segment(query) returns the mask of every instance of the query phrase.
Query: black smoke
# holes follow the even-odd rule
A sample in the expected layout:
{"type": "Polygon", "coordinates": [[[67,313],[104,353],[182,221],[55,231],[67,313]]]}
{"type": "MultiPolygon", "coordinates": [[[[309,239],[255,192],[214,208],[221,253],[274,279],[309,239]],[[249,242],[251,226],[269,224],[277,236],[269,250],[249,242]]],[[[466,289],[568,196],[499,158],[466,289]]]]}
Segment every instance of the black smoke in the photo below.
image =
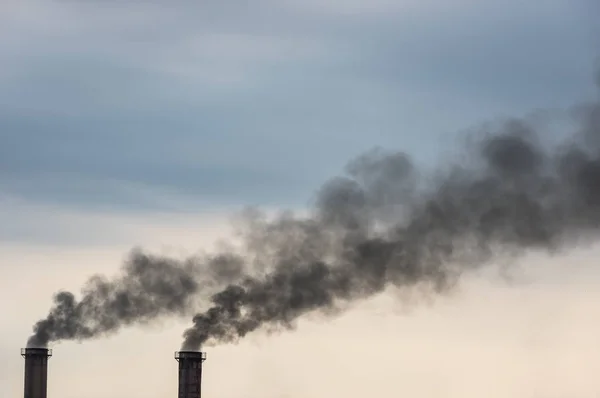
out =
{"type": "Polygon", "coordinates": [[[114,333],[124,326],[136,324],[144,324],[166,316],[189,316],[201,291],[208,292],[215,288],[233,280],[234,275],[240,275],[241,260],[232,255],[226,254],[207,257],[193,257],[186,260],[179,260],[147,254],[139,250],[133,250],[119,274],[111,279],[98,275],[91,277],[82,290],[81,297],[78,301],[73,293],[65,291],[58,292],[54,297],[54,304],[46,318],[37,322],[34,327],[34,333],[28,340],[27,347],[46,347],[49,342],[64,340],[86,340],[114,333]]]}
{"type": "Polygon", "coordinates": [[[239,275],[238,280],[212,296],[208,308],[193,318],[193,326],[184,333],[183,350],[194,350],[206,345],[233,342],[260,328],[292,328],[298,318],[308,313],[335,313],[354,301],[370,297],[390,287],[402,289],[418,288],[431,294],[443,293],[454,287],[463,273],[483,266],[496,256],[515,256],[532,249],[554,252],[598,237],[600,230],[600,104],[593,103],[578,107],[572,133],[560,145],[550,145],[549,131],[540,130],[537,124],[523,120],[509,120],[493,131],[483,131],[465,146],[465,157],[457,162],[448,164],[433,173],[427,173],[414,166],[409,157],[401,153],[372,151],[349,164],[346,176],[333,179],[320,189],[313,212],[304,218],[286,214],[271,222],[254,214],[246,228],[247,264],[241,270],[262,270],[262,274],[250,273],[239,275]]]}
{"type": "Polygon", "coordinates": [[[249,210],[238,227],[243,246],[239,251],[228,249],[206,256],[179,260],[133,251],[117,277],[93,276],[82,290],[80,300],[71,292],[59,292],[47,317],[36,323],[27,346],[45,347],[50,342],[65,340],[84,340],[115,333],[124,326],[149,323],[165,317],[190,316],[200,308],[207,309],[194,317],[194,325],[184,333],[183,349],[197,349],[208,344],[232,342],[259,328],[292,328],[298,318],[308,313],[337,313],[354,301],[370,297],[392,287],[404,290],[415,288],[428,294],[441,294],[454,287],[463,273],[480,268],[495,256],[514,256],[531,249],[555,251],[597,238],[600,228],[600,104],[595,102],[575,107],[573,129],[568,139],[557,145],[550,145],[549,132],[526,120],[508,120],[492,130],[483,130],[466,141],[459,161],[447,164],[432,173],[416,167],[407,154],[375,149],[349,163],[345,175],[330,180],[317,192],[315,205],[308,215],[298,216],[287,211],[272,221],[256,210],[249,210]]]}

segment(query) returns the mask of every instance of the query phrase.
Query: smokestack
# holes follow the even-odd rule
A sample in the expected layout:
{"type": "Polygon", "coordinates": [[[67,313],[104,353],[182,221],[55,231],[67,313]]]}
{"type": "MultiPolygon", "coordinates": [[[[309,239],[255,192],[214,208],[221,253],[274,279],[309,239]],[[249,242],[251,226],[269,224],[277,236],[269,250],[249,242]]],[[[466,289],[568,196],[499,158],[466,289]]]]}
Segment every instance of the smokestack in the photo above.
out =
{"type": "Polygon", "coordinates": [[[197,351],[177,351],[175,354],[175,358],[179,363],[179,375],[178,398],[201,398],[202,363],[206,360],[206,353],[197,351]]]}
{"type": "Polygon", "coordinates": [[[48,358],[52,356],[52,350],[44,348],[21,348],[21,354],[25,359],[24,388],[24,398],[47,398],[47,380],[48,358]]]}

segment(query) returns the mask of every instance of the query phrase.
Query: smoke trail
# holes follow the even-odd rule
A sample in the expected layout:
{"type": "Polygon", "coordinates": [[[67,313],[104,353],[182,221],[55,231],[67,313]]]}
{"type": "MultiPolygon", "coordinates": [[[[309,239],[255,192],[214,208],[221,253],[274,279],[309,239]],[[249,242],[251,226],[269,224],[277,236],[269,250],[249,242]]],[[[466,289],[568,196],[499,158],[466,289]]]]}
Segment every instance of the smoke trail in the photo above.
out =
{"type": "Polygon", "coordinates": [[[54,298],[54,304],[46,318],[36,323],[34,327],[34,333],[28,340],[27,347],[46,347],[49,342],[63,340],[85,340],[112,333],[127,325],[148,323],[161,317],[189,315],[194,306],[194,297],[201,291],[210,291],[226,283],[233,281],[240,272],[241,261],[234,255],[225,254],[203,259],[199,258],[192,258],[182,261],[145,254],[135,249],[124,264],[120,275],[110,280],[98,275],[91,277],[82,291],[82,298],[78,301],[73,293],[64,291],[57,293],[54,298]]]}
{"type": "Polygon", "coordinates": [[[479,136],[475,145],[467,148],[468,158],[461,164],[449,165],[432,176],[418,171],[404,154],[379,151],[370,152],[349,165],[347,176],[331,180],[319,192],[315,209],[309,217],[295,217],[289,214],[271,222],[255,217],[251,217],[245,238],[254,263],[265,270],[261,277],[249,274],[212,296],[209,309],[193,318],[193,327],[185,331],[182,349],[190,351],[209,344],[234,342],[260,327],[291,328],[299,317],[307,313],[337,311],[352,301],[369,297],[391,286],[401,288],[426,287],[431,294],[443,293],[454,286],[464,272],[481,267],[495,255],[516,255],[527,249],[559,250],[587,238],[595,238],[600,230],[600,104],[594,103],[579,108],[576,130],[569,141],[550,150],[541,130],[523,120],[509,120],[498,131],[479,136]]]}
{"type": "Polygon", "coordinates": [[[287,212],[270,222],[258,212],[250,211],[239,228],[244,246],[243,253],[225,250],[205,258],[192,258],[182,261],[133,252],[118,276],[112,279],[96,275],[88,281],[79,300],[71,292],[59,292],[47,317],[36,323],[27,346],[45,347],[51,341],[89,339],[113,333],[128,325],[149,323],[163,317],[189,315],[200,304],[209,304],[207,311],[194,317],[194,326],[185,332],[183,349],[194,349],[207,344],[234,341],[261,327],[292,327],[298,317],[315,310],[328,313],[343,309],[347,303],[374,295],[393,285],[399,288],[427,287],[431,293],[441,293],[454,286],[463,272],[482,266],[496,253],[515,255],[530,248],[559,249],[581,238],[593,238],[600,228],[600,104],[592,103],[576,108],[577,126],[570,141],[551,150],[546,147],[542,131],[523,120],[509,120],[498,131],[478,137],[477,145],[466,147],[467,156],[462,164],[449,165],[431,176],[417,169],[405,154],[377,150],[369,152],[350,163],[346,175],[329,181],[317,194],[316,206],[308,217],[297,217],[287,212]]]}

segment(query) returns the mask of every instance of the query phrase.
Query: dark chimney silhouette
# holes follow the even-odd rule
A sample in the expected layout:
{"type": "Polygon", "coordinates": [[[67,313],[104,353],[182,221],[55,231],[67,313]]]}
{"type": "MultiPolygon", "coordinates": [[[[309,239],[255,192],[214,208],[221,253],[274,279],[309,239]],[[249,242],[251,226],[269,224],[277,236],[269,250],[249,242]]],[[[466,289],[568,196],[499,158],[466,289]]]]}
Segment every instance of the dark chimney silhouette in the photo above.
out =
{"type": "Polygon", "coordinates": [[[21,355],[25,358],[24,381],[24,398],[47,398],[47,382],[48,358],[52,356],[52,350],[45,348],[23,348],[21,351],[21,355]]]}
{"type": "Polygon", "coordinates": [[[190,351],[177,351],[175,354],[175,359],[179,362],[178,398],[201,398],[202,365],[206,358],[206,352],[190,351]]]}

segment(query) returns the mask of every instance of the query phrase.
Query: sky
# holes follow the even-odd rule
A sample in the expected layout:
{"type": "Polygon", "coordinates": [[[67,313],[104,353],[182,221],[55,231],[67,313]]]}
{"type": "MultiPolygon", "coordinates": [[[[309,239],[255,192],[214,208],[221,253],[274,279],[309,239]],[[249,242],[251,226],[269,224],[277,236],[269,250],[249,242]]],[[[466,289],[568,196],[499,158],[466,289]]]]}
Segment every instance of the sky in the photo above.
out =
{"type": "MultiPolygon", "coordinates": [[[[179,256],[209,249],[220,239],[231,235],[231,215],[244,206],[303,209],[310,205],[316,187],[341,171],[348,160],[374,147],[404,150],[427,168],[445,156],[465,130],[506,115],[523,116],[539,110],[564,108],[598,94],[593,82],[598,53],[598,7],[587,0],[549,0],[542,2],[453,0],[444,2],[427,0],[262,0],[252,5],[235,1],[83,0],[5,0],[0,3],[0,312],[3,322],[0,344],[0,396],[15,397],[22,394],[22,358],[18,355],[35,321],[47,313],[53,292],[63,288],[76,290],[92,273],[113,274],[133,246],[179,256]]],[[[472,277],[455,296],[403,311],[386,296],[363,303],[343,317],[329,321],[303,320],[297,331],[271,336],[256,334],[238,345],[214,348],[207,354],[205,396],[234,397],[323,397],[341,394],[348,396],[489,397],[557,398],[598,396],[600,363],[598,294],[593,289],[600,281],[593,259],[600,249],[594,246],[552,259],[537,255],[523,260],[524,282],[509,286],[497,278],[472,277]]],[[[160,398],[176,395],[176,363],[172,357],[190,320],[170,320],[147,329],[134,327],[112,337],[82,344],[60,343],[50,364],[49,395],[67,398],[135,397],[160,398]]]]}

